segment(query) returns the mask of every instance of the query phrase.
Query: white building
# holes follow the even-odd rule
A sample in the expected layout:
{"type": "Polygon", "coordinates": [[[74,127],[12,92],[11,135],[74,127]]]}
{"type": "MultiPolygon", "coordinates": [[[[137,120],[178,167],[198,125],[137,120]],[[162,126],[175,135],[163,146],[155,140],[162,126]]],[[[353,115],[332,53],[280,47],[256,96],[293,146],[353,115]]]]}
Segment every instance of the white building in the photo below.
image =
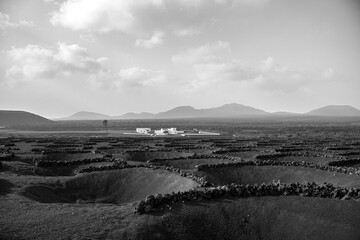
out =
{"type": "Polygon", "coordinates": [[[184,131],[178,131],[177,128],[170,128],[166,129],[162,128],[163,129],[157,130],[154,131],[155,135],[175,135],[184,133],[184,131]]]}
{"type": "Polygon", "coordinates": [[[169,134],[180,134],[184,133],[184,131],[180,131],[176,129],[178,128],[169,128],[168,130],[169,134]]]}
{"type": "Polygon", "coordinates": [[[167,133],[172,134],[178,134],[178,132],[176,128],[170,128],[166,130],[169,132],[167,133]]]}
{"type": "Polygon", "coordinates": [[[142,134],[149,134],[151,130],[151,128],[136,128],[136,132],[142,134]]]}
{"type": "Polygon", "coordinates": [[[167,135],[168,134],[168,130],[161,128],[160,130],[156,130],[154,131],[155,135],[167,135]]]}

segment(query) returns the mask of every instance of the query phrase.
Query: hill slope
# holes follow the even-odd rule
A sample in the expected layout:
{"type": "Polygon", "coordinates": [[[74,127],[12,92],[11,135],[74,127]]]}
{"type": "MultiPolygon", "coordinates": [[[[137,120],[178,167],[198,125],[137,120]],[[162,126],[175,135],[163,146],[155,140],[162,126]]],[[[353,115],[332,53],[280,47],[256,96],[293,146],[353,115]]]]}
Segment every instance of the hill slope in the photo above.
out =
{"type": "Polygon", "coordinates": [[[0,126],[8,126],[29,125],[36,125],[47,124],[52,123],[52,121],[43,117],[29,112],[21,111],[1,110],[0,111],[0,126]]]}
{"type": "Polygon", "coordinates": [[[154,114],[146,112],[139,113],[135,113],[131,112],[120,116],[114,116],[110,118],[115,119],[150,119],[154,118],[154,114]]]}
{"type": "Polygon", "coordinates": [[[267,112],[240,104],[233,103],[231,104],[226,104],[222,106],[213,108],[205,109],[196,109],[191,106],[183,106],[172,109],[166,112],[159,113],[155,115],[158,118],[194,118],[198,117],[205,118],[203,117],[216,118],[225,118],[251,116],[258,115],[264,115],[268,114],[267,112]]]}
{"type": "Polygon", "coordinates": [[[235,117],[259,115],[267,115],[268,113],[262,110],[236,103],[231,103],[233,104],[226,104],[222,106],[213,108],[200,110],[202,116],[208,117],[235,117]]]}
{"type": "Polygon", "coordinates": [[[189,118],[202,116],[199,114],[199,110],[196,109],[191,106],[180,106],[165,112],[162,112],[155,115],[155,117],[160,118],[189,118]]]}
{"type": "Polygon", "coordinates": [[[331,105],[313,110],[305,114],[308,115],[327,116],[360,116],[360,110],[348,105],[331,105]]]}
{"type": "Polygon", "coordinates": [[[110,116],[108,115],[92,112],[82,111],[80,111],[66,118],[62,119],[63,120],[102,120],[110,118],[110,116]]]}

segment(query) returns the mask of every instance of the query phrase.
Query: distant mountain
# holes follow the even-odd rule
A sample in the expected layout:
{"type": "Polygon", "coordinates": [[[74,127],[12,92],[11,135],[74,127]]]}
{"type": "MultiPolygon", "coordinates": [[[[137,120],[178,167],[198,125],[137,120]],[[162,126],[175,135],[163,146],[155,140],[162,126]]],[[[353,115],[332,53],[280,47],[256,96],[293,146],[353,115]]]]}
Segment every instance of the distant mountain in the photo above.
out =
{"type": "Polygon", "coordinates": [[[230,104],[226,104],[222,106],[213,108],[205,109],[196,109],[191,106],[180,106],[167,111],[155,114],[146,112],[140,113],[127,113],[120,116],[112,117],[112,119],[165,119],[188,118],[233,118],[250,116],[254,116],[267,115],[268,113],[262,110],[257,109],[239,104],[234,103],[230,104]]]}
{"type": "Polygon", "coordinates": [[[298,113],[296,113],[281,111],[277,111],[279,112],[275,112],[271,113],[271,116],[280,116],[278,117],[285,116],[283,117],[288,116],[299,116],[302,114],[298,113]]]}
{"type": "Polygon", "coordinates": [[[29,112],[23,111],[22,111],[1,110],[0,111],[0,126],[5,127],[13,126],[28,125],[37,125],[53,123],[54,122],[50,120],[38,115],[29,112]]]}
{"type": "Polygon", "coordinates": [[[204,109],[200,110],[202,116],[205,117],[216,117],[223,118],[234,117],[253,116],[257,115],[257,116],[261,115],[265,115],[270,114],[262,110],[243,105],[241,104],[234,103],[230,104],[226,104],[222,106],[208,109],[204,109]]]}
{"type": "Polygon", "coordinates": [[[196,109],[191,106],[180,106],[165,112],[161,112],[155,115],[156,118],[188,118],[199,117],[201,116],[199,112],[200,111],[196,109]]]}
{"type": "Polygon", "coordinates": [[[110,118],[112,119],[150,119],[154,118],[155,115],[152,113],[145,112],[139,113],[134,113],[130,112],[132,113],[127,113],[123,115],[119,116],[114,116],[110,118]]]}
{"type": "Polygon", "coordinates": [[[80,111],[68,117],[61,119],[62,120],[103,120],[108,119],[111,117],[108,115],[92,112],[82,111],[80,111]]]}
{"type": "Polygon", "coordinates": [[[114,120],[119,119],[166,119],[189,118],[231,118],[254,117],[290,117],[313,116],[360,116],[360,110],[350,106],[328,106],[314,110],[304,114],[285,112],[277,112],[271,113],[245,105],[234,103],[226,104],[218,107],[203,109],[197,109],[191,106],[180,106],[164,112],[156,113],[151,113],[147,112],[137,113],[130,112],[119,116],[112,116],[91,112],[87,112],[83,111],[66,118],[55,120],[101,120],[110,119],[114,120]]]}
{"type": "Polygon", "coordinates": [[[348,105],[331,105],[327,106],[310,111],[311,112],[306,113],[306,115],[327,116],[360,116],[360,110],[348,105]]]}
{"type": "Polygon", "coordinates": [[[241,117],[254,116],[267,115],[268,113],[262,110],[257,109],[239,104],[233,103],[231,104],[226,104],[222,106],[213,108],[205,109],[196,109],[191,106],[185,106],[177,107],[168,111],[159,113],[154,115],[155,118],[236,118],[241,117]]]}

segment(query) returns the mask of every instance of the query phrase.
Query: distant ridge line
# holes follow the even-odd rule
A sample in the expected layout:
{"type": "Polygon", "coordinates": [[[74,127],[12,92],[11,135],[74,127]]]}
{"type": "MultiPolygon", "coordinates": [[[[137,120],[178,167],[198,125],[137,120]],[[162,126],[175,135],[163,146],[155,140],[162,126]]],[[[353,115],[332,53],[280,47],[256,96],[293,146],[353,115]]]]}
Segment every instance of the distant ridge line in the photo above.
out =
{"type": "MultiPolygon", "coordinates": [[[[360,110],[348,105],[330,105],[312,110],[306,113],[276,112],[272,113],[241,104],[233,103],[231,104],[227,104],[217,107],[202,109],[196,109],[191,106],[179,106],[164,112],[154,113],[145,112],[139,113],[130,112],[119,116],[111,116],[94,112],[82,111],[74,114],[68,117],[51,119],[55,121],[64,120],[106,120],[139,119],[180,119],[203,118],[215,118],[219,119],[224,118],[246,118],[250,117],[254,118],[269,117],[302,117],[306,116],[313,117],[360,117],[360,110]]],[[[24,111],[0,110],[0,127],[15,125],[36,125],[53,123],[52,121],[39,115],[24,111]]]]}
{"type": "Polygon", "coordinates": [[[237,103],[231,103],[216,107],[211,108],[197,109],[191,106],[182,106],[176,107],[164,112],[154,113],[145,112],[139,113],[130,112],[119,116],[112,116],[90,112],[85,112],[84,111],[76,113],[69,117],[60,119],[61,120],[82,120],[120,119],[169,119],[192,118],[233,118],[254,117],[277,116],[313,116],[336,117],[360,116],[360,110],[348,105],[330,105],[312,110],[306,113],[278,112],[271,113],[266,111],[237,103]],[[86,119],[84,113],[88,113],[88,118],[86,119]],[[82,118],[74,118],[74,116],[82,116],[82,118]]]}

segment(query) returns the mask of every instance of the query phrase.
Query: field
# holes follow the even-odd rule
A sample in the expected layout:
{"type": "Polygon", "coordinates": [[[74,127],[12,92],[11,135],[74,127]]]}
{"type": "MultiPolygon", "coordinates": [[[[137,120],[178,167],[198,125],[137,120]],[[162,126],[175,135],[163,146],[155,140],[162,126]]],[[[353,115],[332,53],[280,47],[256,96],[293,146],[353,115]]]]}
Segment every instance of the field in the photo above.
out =
{"type": "Polygon", "coordinates": [[[248,119],[157,120],[109,121],[109,135],[105,133],[101,121],[66,121],[44,126],[26,126],[13,129],[0,129],[0,239],[360,239],[360,118],[340,118],[331,120],[324,118],[270,118],[264,120],[248,119]],[[165,128],[175,127],[181,130],[197,129],[220,132],[221,136],[195,137],[151,137],[122,135],[126,131],[133,130],[137,127],[165,128]]]}

